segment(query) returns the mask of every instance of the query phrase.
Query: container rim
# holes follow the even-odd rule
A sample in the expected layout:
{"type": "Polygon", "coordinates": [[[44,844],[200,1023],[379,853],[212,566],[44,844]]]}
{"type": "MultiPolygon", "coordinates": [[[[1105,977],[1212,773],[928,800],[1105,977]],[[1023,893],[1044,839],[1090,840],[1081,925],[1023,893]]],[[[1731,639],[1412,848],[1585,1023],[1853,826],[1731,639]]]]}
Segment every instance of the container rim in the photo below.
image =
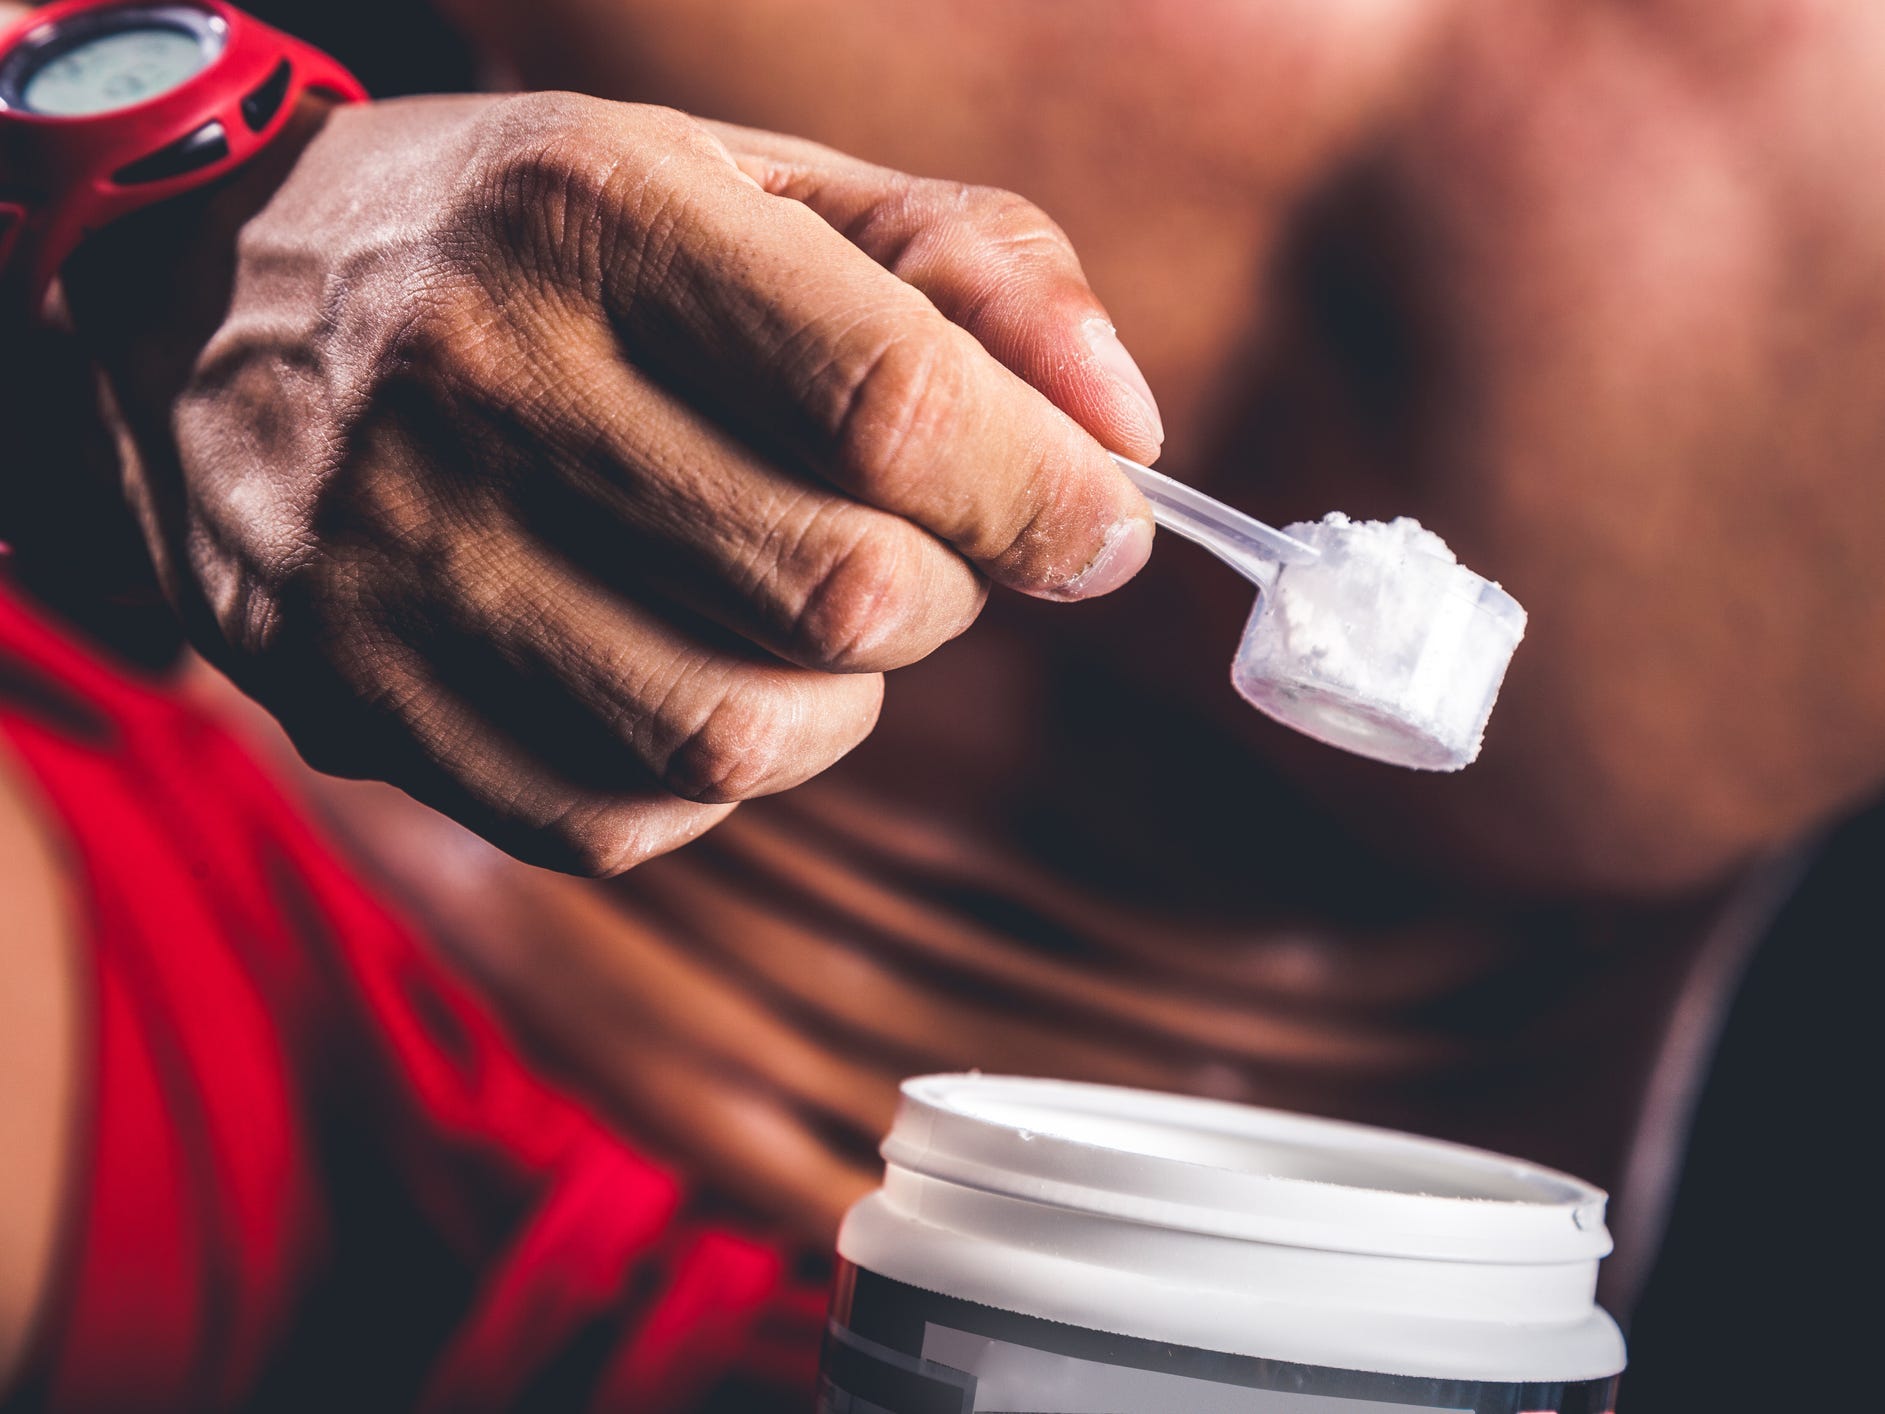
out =
{"type": "Polygon", "coordinates": [[[925,1178],[1065,1211],[1211,1236],[1365,1254],[1495,1263],[1593,1262],[1610,1252],[1603,1190],[1562,1172],[1483,1150],[1367,1126],[1217,1100],[1074,1082],[968,1073],[922,1076],[904,1082],[897,1120],[881,1151],[888,1165],[925,1178]]]}

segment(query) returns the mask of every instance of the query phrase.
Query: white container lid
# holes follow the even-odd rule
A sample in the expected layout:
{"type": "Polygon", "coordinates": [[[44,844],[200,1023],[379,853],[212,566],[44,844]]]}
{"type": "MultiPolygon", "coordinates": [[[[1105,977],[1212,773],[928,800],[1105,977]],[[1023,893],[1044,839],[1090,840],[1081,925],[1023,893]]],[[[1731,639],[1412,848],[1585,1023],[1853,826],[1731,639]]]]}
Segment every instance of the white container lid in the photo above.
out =
{"type": "Polygon", "coordinates": [[[1183,1231],[1282,1245],[1385,1256],[1502,1263],[1595,1261],[1611,1252],[1603,1191],[1565,1174],[1487,1152],[1381,1129],[1207,1099],[1051,1080],[943,1074],[906,1081],[897,1120],[881,1151],[887,1162],[924,1175],[1070,1210],[1183,1231]]]}
{"type": "Polygon", "coordinates": [[[1623,1368],[1622,1337],[1593,1301],[1598,1261],[1611,1250],[1603,1191],[1560,1172],[1479,1150],[1374,1128],[1205,1099],[1067,1082],[970,1074],[911,1079],[882,1152],[888,1166],[885,1187],[852,1210],[839,1243],[846,1259],[904,1283],[1051,1320],[1208,1349],[1342,1368],[1492,1382],[1605,1378],[1623,1368]]]}

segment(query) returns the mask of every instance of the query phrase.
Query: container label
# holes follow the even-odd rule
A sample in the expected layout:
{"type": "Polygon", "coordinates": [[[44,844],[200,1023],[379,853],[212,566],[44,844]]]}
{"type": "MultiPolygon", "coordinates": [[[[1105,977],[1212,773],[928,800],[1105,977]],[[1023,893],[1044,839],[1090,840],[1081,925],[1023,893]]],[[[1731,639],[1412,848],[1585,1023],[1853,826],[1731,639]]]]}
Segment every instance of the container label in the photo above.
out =
{"type": "Polygon", "coordinates": [[[817,1414],[1195,1414],[1608,1414],[1614,1407],[1616,1379],[1570,1384],[1449,1381],[1330,1369],[1207,1351],[1079,1328],[930,1293],[848,1266],[842,1276],[825,1346],[817,1414]]]}

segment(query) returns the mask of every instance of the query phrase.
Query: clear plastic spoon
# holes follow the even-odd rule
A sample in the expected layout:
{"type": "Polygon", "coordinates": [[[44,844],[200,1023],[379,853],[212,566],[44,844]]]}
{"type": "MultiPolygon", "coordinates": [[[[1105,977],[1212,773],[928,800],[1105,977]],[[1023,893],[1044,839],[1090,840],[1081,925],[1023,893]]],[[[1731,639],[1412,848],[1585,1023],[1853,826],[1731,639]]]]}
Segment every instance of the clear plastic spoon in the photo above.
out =
{"type": "Polygon", "coordinates": [[[1113,453],[1113,460],[1152,506],[1155,523],[1204,548],[1264,590],[1272,586],[1282,565],[1313,562],[1321,557],[1317,549],[1163,474],[1113,453]]]}
{"type": "Polygon", "coordinates": [[[1151,504],[1157,524],[1200,545],[1259,588],[1231,674],[1235,687],[1253,706],[1289,727],[1342,749],[1406,768],[1457,771],[1475,758],[1505,670],[1526,627],[1526,612],[1504,589],[1459,565],[1444,543],[1412,522],[1358,523],[1338,514],[1285,533],[1155,471],[1116,456],[1115,461],[1151,504]]]}

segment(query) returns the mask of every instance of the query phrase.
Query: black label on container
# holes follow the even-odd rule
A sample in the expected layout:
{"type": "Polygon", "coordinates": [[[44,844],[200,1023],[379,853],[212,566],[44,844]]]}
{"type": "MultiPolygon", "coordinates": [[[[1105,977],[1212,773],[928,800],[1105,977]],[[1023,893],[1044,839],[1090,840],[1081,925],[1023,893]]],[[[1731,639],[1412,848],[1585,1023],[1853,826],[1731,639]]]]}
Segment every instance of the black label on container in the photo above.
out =
{"type": "Polygon", "coordinates": [[[1618,1381],[1518,1384],[1439,1380],[1339,1370],[1201,1350],[1071,1326],[931,1293],[847,1265],[842,1274],[825,1344],[817,1414],[1437,1414],[1611,1414],[1618,1381]]]}

